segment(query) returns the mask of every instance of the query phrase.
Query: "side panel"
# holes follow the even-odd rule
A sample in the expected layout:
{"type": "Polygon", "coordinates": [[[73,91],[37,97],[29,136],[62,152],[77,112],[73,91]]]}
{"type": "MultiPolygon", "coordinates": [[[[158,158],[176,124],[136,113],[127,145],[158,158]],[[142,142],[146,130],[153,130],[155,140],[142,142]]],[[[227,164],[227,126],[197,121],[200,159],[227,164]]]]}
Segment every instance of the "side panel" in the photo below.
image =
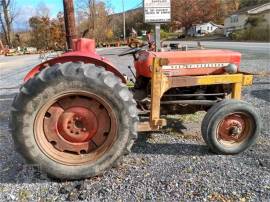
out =
{"type": "Polygon", "coordinates": [[[241,54],[237,52],[225,50],[192,50],[190,51],[183,51],[161,52],[151,52],[143,51],[139,53],[138,61],[135,62],[135,66],[138,74],[149,78],[151,77],[151,72],[153,60],[155,57],[168,59],[169,63],[165,66],[163,68],[164,73],[169,77],[180,76],[193,76],[206,75],[221,74],[225,72],[224,69],[228,64],[233,64],[237,65],[239,71],[240,70],[241,54]]]}

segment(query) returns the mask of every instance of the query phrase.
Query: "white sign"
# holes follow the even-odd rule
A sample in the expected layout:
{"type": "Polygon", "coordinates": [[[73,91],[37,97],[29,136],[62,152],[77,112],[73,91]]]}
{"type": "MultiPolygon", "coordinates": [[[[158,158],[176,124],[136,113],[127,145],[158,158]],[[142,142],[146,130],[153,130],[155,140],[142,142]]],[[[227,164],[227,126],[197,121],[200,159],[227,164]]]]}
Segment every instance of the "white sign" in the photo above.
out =
{"type": "Polygon", "coordinates": [[[171,20],[171,0],[144,0],[144,17],[145,23],[163,23],[170,22],[171,20]]]}

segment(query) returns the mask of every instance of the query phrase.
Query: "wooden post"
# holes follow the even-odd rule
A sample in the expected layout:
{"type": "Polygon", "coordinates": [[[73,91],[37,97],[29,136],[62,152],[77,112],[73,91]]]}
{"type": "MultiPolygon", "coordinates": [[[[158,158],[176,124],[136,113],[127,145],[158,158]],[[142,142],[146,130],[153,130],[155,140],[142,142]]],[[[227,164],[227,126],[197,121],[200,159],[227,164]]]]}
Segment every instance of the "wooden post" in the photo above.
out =
{"type": "Polygon", "coordinates": [[[242,83],[233,83],[232,86],[232,99],[242,100],[241,99],[242,85],[242,83]]]}
{"type": "Polygon", "coordinates": [[[150,120],[150,124],[151,126],[154,130],[166,125],[167,124],[165,119],[160,119],[160,101],[164,93],[170,88],[169,86],[169,82],[167,78],[163,73],[162,71],[161,60],[163,59],[155,58],[154,59],[153,64],[151,86],[151,107],[150,120]]]}

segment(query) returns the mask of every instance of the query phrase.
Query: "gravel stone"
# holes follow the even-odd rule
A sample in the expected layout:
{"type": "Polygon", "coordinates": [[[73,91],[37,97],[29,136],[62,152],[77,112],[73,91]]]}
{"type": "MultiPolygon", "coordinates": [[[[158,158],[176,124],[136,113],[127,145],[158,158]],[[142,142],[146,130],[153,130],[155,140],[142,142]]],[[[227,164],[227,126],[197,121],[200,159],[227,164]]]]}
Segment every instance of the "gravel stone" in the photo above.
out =
{"type": "Polygon", "coordinates": [[[80,192],[78,198],[78,199],[82,201],[87,199],[87,195],[88,195],[86,191],[82,191],[84,192],[80,192]]]}
{"type": "Polygon", "coordinates": [[[72,192],[69,193],[66,199],[68,201],[77,201],[78,199],[78,194],[77,193],[72,191],[72,192]]]}
{"type": "Polygon", "coordinates": [[[60,194],[66,194],[71,193],[74,188],[70,183],[69,185],[65,185],[60,188],[59,191],[60,194]]]}

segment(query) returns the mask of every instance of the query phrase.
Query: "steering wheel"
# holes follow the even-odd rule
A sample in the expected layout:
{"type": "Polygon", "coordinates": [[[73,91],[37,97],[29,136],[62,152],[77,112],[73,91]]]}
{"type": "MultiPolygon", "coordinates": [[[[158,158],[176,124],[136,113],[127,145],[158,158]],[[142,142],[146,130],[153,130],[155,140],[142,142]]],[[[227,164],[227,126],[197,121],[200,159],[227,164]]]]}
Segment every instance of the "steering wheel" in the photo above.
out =
{"type": "Polygon", "coordinates": [[[130,54],[134,55],[138,52],[142,50],[142,48],[134,48],[132,49],[131,49],[118,55],[119,56],[121,56],[130,55],[130,54]]]}

